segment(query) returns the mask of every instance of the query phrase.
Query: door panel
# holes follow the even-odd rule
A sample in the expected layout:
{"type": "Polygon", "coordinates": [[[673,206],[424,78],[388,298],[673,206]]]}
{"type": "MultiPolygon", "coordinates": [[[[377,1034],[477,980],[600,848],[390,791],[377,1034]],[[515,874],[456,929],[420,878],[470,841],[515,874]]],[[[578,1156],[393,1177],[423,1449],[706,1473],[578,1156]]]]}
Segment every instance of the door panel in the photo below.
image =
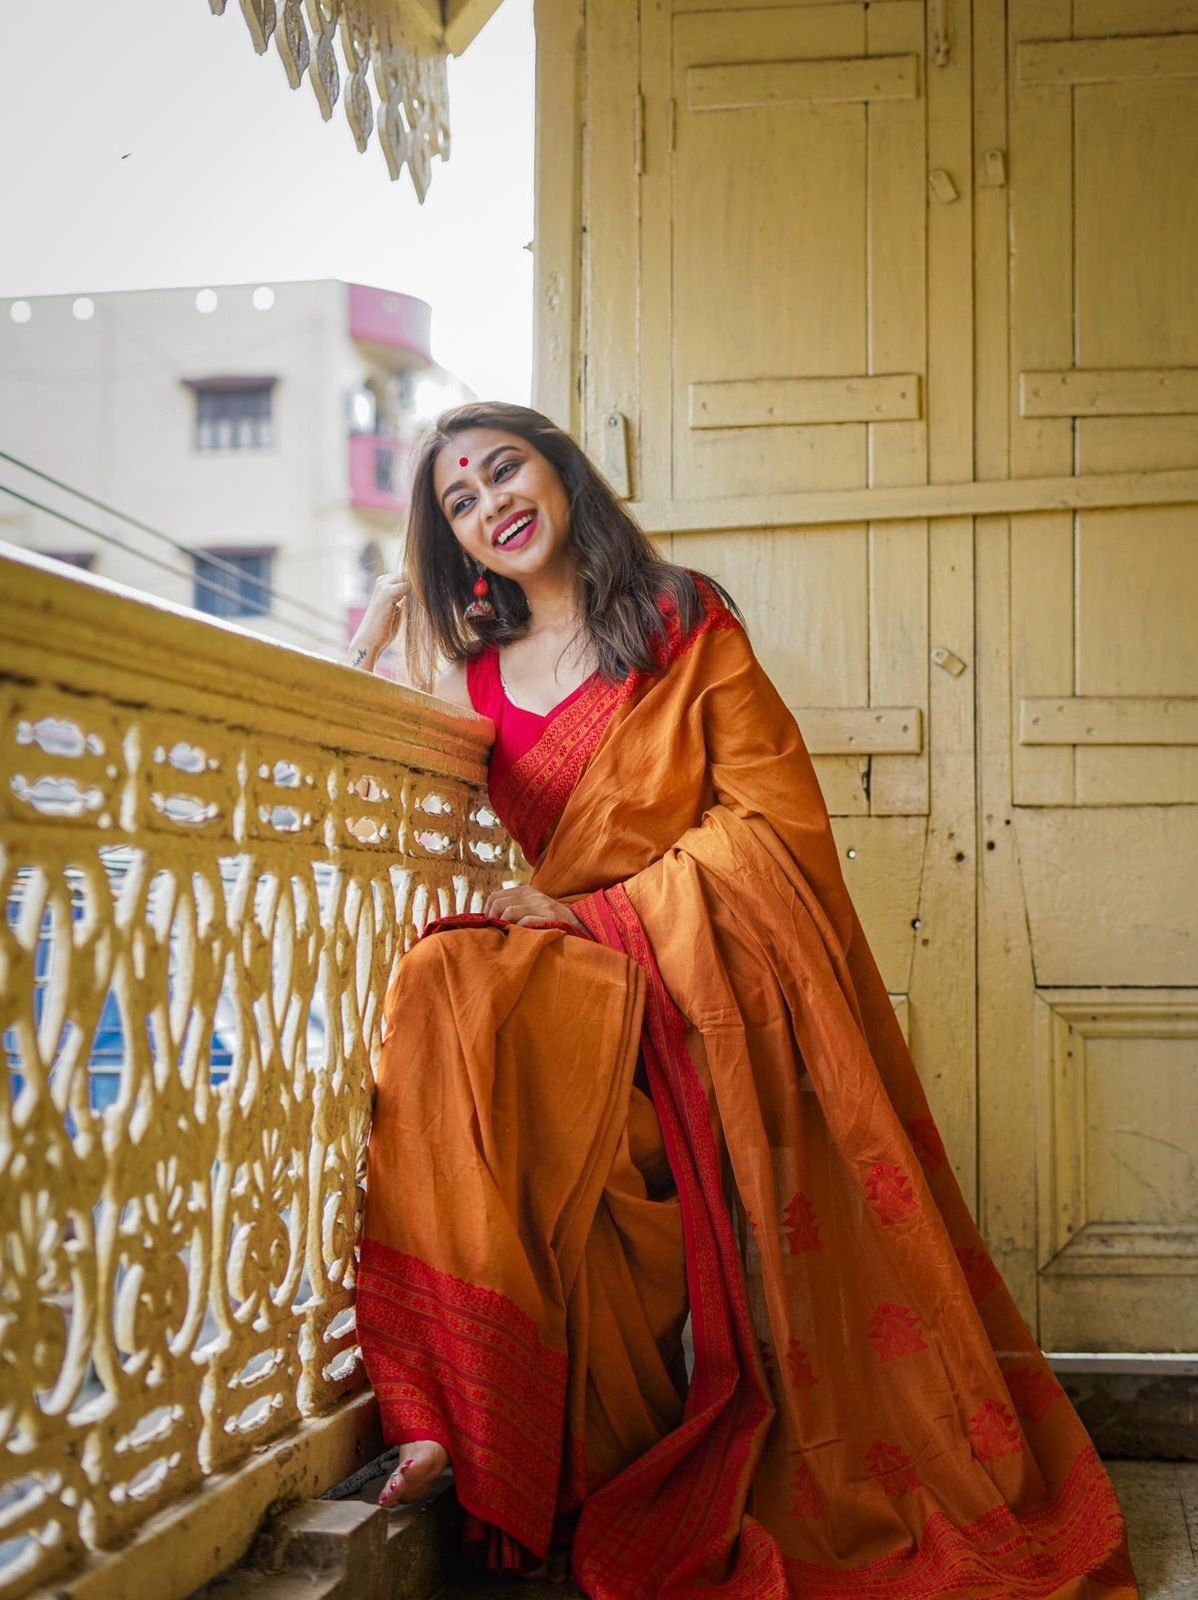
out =
{"type": "MultiPolygon", "coordinates": [[[[671,64],[675,130],[671,216],[672,337],[646,343],[646,360],[672,370],[670,448],[659,455],[669,479],[648,489],[675,502],[923,480],[926,464],[921,388],[923,375],[924,124],[921,5],[908,3],[874,6],[845,4],[702,13],[674,18],[671,64]],[[882,455],[871,478],[871,446],[882,455]]],[[[666,271],[668,264],[649,259],[648,272],[666,271]]],[[[646,426],[667,427],[664,415],[646,426]]]]}
{"type": "MultiPolygon", "coordinates": [[[[643,321],[643,392],[664,400],[641,415],[643,496],[676,506],[684,526],[686,503],[774,493],[927,481],[923,385],[926,365],[923,8],[914,0],[895,3],[768,6],[694,12],[679,5],[665,22],[646,22],[641,73],[649,128],[663,87],[672,88],[673,150],[646,153],[641,267],[647,306],[665,313],[643,321]]],[[[846,815],[925,815],[929,805],[927,752],[929,528],[927,522],[857,523],[797,532],[731,533],[717,540],[677,532],[669,542],[675,557],[723,575],[757,623],[762,659],[804,728],[831,811],[846,815]]]]}
{"type": "Polygon", "coordinates": [[[1044,1099],[1037,1167],[1040,1175],[1038,1253],[1040,1266],[1042,1335],[1052,1348],[1173,1350],[1193,1328],[1198,1247],[1198,1195],[1190,1134],[1198,1123],[1198,990],[1124,989],[1040,989],[1037,1061],[1044,1099]]]}
{"type": "MultiPolygon", "coordinates": [[[[1111,506],[1013,519],[1010,536],[1014,822],[1035,992],[1037,1238],[1040,1338],[1050,1349],[1175,1349],[1191,1344],[1198,1310],[1198,1029],[1198,849],[1198,508],[1186,505],[1111,506]]],[[[1071,8],[1067,0],[1020,0],[1011,7],[1012,471],[1015,476],[1159,471],[1198,464],[1198,228],[1198,32],[1185,7],[1111,1],[1071,8]]]]}
{"type": "Polygon", "coordinates": [[[630,507],[673,558],[719,576],[743,605],[757,652],[803,728],[832,817],[847,880],[908,1036],[951,1158],[1005,1277],[1048,1350],[1137,1350],[1191,1347],[1198,1296],[1198,1131],[1194,1095],[1198,1025],[1198,527],[1176,479],[1198,463],[1198,0],[878,0],[586,0],[587,109],[583,187],[581,434],[598,459],[627,482],[630,507]]]}

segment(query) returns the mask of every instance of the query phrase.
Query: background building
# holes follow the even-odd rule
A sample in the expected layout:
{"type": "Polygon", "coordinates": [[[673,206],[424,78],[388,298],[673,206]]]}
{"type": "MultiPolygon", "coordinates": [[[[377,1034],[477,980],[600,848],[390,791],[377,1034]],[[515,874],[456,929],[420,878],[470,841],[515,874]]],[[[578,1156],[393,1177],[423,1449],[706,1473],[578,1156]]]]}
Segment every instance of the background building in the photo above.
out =
{"type": "Polygon", "coordinates": [[[4,484],[23,498],[0,495],[0,538],[323,654],[337,655],[356,623],[374,574],[399,560],[411,449],[429,417],[471,394],[467,387],[433,362],[430,352],[431,307],[421,299],[362,285],[322,281],[31,298],[0,303],[0,439],[4,484]]]}

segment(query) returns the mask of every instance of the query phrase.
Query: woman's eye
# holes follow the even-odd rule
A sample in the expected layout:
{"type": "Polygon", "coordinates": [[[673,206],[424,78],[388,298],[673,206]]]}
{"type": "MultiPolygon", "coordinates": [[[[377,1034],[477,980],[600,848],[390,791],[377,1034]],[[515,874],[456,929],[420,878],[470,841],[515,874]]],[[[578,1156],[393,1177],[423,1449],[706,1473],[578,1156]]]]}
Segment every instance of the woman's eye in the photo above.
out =
{"type": "MultiPolygon", "coordinates": [[[[517,469],[521,464],[519,460],[514,459],[502,463],[495,469],[493,476],[497,481],[506,468],[517,469]]],[[[451,513],[457,516],[463,505],[468,503],[469,497],[454,503],[451,508],[451,513]]]]}

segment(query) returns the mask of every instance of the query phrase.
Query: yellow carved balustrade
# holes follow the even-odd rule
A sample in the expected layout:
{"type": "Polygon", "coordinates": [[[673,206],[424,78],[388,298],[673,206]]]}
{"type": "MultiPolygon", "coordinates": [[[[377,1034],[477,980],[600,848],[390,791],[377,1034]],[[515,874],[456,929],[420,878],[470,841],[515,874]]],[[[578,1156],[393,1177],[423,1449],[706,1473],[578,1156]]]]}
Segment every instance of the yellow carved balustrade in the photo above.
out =
{"type": "Polygon", "coordinates": [[[4,767],[0,787],[0,1004],[9,1082],[0,1095],[0,1596],[7,1600],[47,1584],[69,1594],[184,1596],[241,1554],[268,1506],[329,1487],[367,1445],[372,1416],[353,1330],[354,1264],[375,1056],[381,1041],[385,995],[400,956],[430,914],[478,907],[486,890],[513,876],[514,849],[485,801],[489,724],[409,690],[0,547],[4,767]]]}

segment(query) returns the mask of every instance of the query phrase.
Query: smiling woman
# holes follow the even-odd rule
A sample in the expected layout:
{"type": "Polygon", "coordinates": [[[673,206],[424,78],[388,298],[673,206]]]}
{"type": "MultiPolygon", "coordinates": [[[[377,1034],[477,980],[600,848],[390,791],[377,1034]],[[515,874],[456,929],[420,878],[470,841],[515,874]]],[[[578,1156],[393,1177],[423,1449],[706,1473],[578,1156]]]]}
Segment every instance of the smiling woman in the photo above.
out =
{"type": "MultiPolygon", "coordinates": [[[[434,920],[403,959],[386,1005],[391,1025],[378,1073],[357,1301],[357,1331],[388,1441],[402,1446],[382,1504],[419,1500],[450,1462],[471,1548],[488,1567],[527,1574],[566,1560],[590,1600],[831,1600],[884,1592],[889,1600],[1131,1600],[1137,1593],[1120,1505],[1091,1441],[990,1258],[958,1184],[847,887],[816,775],[799,727],[757,661],[733,602],[710,578],[664,563],[573,440],[535,411],[477,403],[445,414],[418,451],[407,550],[408,655],[415,681],[429,683],[437,654],[452,664],[436,687],[496,721],[488,786],[494,808],[535,868],[531,884],[493,892],[481,912],[434,920]],[[491,617],[466,614],[480,567],[495,598],[491,617]],[[689,1309],[694,1331],[694,1370],[687,1376],[680,1335],[689,1309]]],[[[379,611],[395,615],[394,578],[379,611]]]]}
{"type": "Polygon", "coordinates": [[[472,403],[443,414],[416,454],[405,567],[415,602],[407,619],[407,664],[410,682],[430,688],[438,658],[462,666],[484,643],[502,654],[505,679],[528,710],[548,710],[596,668],[612,683],[655,666],[654,645],[665,637],[657,598],[666,593],[678,605],[684,625],[693,625],[701,612],[692,574],[665,562],[570,436],[534,410],[500,403],[472,403]],[[482,628],[467,624],[465,610],[480,574],[487,582],[493,613],[482,628]],[[548,693],[539,685],[548,676],[548,693]]]}

